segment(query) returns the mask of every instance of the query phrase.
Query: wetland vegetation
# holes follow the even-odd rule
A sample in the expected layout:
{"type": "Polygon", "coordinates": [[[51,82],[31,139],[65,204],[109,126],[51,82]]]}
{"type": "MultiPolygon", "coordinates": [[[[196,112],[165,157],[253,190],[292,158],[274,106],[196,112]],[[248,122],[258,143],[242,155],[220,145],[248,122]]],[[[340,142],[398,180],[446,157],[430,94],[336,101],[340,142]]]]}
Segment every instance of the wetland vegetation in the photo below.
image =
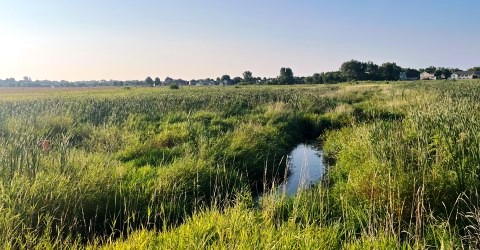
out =
{"type": "Polygon", "coordinates": [[[0,247],[6,249],[30,248],[181,249],[279,249],[478,248],[480,243],[480,218],[478,189],[480,184],[480,80],[466,81],[402,82],[387,84],[362,82],[358,84],[216,87],[67,89],[4,89],[0,90],[0,247]],[[287,155],[297,144],[313,140],[320,141],[328,168],[321,182],[294,195],[287,195],[270,188],[280,185],[285,177],[287,155]],[[256,206],[253,198],[260,193],[264,195],[256,206]]]}

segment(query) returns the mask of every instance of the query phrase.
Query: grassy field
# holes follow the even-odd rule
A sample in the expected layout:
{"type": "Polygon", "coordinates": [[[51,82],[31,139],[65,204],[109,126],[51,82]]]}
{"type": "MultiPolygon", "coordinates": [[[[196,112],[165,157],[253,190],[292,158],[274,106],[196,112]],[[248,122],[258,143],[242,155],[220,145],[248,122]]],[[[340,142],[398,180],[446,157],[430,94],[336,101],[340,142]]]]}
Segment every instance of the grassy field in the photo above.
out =
{"type": "Polygon", "coordinates": [[[149,88],[53,89],[0,89],[0,249],[60,248],[153,249],[371,249],[480,248],[480,216],[478,192],[480,181],[480,81],[442,81],[384,84],[370,83],[327,85],[213,87],[149,88]],[[285,172],[285,157],[296,144],[312,139],[321,141],[329,169],[321,184],[290,197],[269,191],[269,187],[280,181],[285,172]],[[266,193],[257,205],[253,199],[260,192],[266,193]]]}

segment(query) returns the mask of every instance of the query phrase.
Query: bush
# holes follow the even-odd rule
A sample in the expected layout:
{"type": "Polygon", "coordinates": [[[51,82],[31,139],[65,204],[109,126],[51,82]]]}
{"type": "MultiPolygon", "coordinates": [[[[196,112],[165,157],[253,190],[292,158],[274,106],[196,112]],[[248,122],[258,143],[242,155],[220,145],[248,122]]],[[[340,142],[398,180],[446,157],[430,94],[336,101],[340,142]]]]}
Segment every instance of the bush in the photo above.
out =
{"type": "Polygon", "coordinates": [[[169,88],[172,89],[179,89],[179,85],[178,85],[174,83],[173,83],[169,85],[169,88]]]}

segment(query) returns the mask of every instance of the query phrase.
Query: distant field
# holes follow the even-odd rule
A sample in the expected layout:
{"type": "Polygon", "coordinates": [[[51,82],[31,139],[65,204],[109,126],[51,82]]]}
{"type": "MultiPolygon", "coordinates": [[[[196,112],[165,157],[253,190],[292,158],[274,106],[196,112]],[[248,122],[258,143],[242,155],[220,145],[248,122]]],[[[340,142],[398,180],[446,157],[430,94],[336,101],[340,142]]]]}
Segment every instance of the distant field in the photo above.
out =
{"type": "MultiPolygon", "coordinates": [[[[0,87],[0,98],[5,99],[24,99],[52,97],[67,96],[78,96],[91,95],[104,96],[129,95],[143,93],[161,93],[175,91],[179,90],[172,90],[167,86],[163,86],[161,87],[61,87],[49,88],[43,87],[39,88],[31,87],[0,87]]],[[[212,92],[219,92],[227,90],[240,89],[252,89],[257,90],[268,89],[335,89],[339,86],[343,86],[343,84],[336,84],[334,85],[298,85],[294,86],[270,85],[251,85],[229,86],[185,86],[181,87],[181,91],[194,92],[203,92],[207,91],[212,92]]],[[[374,83],[363,83],[358,87],[366,87],[372,85],[378,85],[374,83]]],[[[349,83],[344,86],[350,85],[349,83]]]]}
{"type": "Polygon", "coordinates": [[[448,81],[275,86],[181,87],[177,90],[166,87],[148,88],[0,88],[0,247],[7,249],[29,248],[186,249],[222,248],[243,249],[329,249],[350,248],[355,249],[442,248],[479,248],[480,218],[478,209],[480,176],[480,80],[467,81],[448,81]],[[285,157],[297,144],[313,140],[321,141],[329,172],[319,184],[290,197],[270,191],[270,187],[278,185],[285,175],[285,157]]]}

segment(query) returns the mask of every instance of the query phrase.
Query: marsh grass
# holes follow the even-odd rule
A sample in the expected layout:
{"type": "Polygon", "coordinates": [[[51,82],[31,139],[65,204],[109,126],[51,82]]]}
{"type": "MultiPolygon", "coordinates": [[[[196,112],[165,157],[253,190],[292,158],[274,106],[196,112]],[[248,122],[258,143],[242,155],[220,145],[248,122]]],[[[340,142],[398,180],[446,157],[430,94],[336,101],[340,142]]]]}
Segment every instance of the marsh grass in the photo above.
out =
{"type": "Polygon", "coordinates": [[[242,249],[365,249],[478,248],[480,239],[478,203],[480,152],[480,107],[477,102],[480,96],[478,81],[376,85],[370,84],[312,86],[219,88],[142,89],[89,91],[67,90],[50,92],[6,93],[0,104],[0,247],[7,249],[87,248],[242,249]],[[285,157],[295,144],[321,136],[329,173],[320,184],[290,197],[270,189],[286,178],[285,157]],[[254,196],[263,192],[263,197],[256,206],[254,196]]]}

